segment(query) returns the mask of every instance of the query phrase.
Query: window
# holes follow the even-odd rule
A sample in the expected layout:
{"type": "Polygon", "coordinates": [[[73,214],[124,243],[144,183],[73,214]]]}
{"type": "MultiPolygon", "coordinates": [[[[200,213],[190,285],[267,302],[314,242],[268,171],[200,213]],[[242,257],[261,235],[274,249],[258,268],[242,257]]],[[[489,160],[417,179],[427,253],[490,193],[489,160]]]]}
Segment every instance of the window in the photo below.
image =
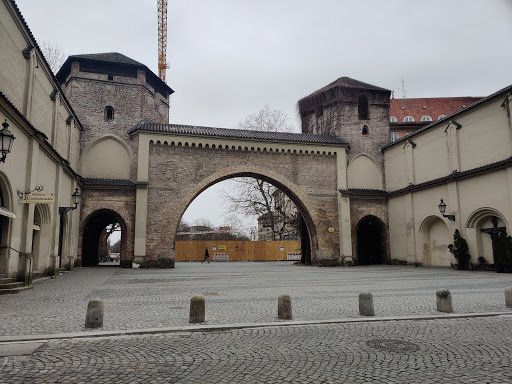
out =
{"type": "Polygon", "coordinates": [[[420,120],[421,121],[433,121],[433,119],[429,116],[427,115],[425,115],[421,117],[420,120]]]}
{"type": "Polygon", "coordinates": [[[108,80],[113,80],[113,75],[108,75],[108,80]]]}
{"type": "Polygon", "coordinates": [[[390,122],[395,123],[393,122],[398,122],[398,119],[394,116],[390,116],[390,122]]]}
{"type": "Polygon", "coordinates": [[[404,116],[403,122],[415,122],[415,119],[411,116],[406,116],[405,118],[404,116]]]}
{"type": "Polygon", "coordinates": [[[105,120],[113,120],[114,118],[114,111],[113,107],[109,106],[106,106],[104,114],[105,120]]]}
{"type": "Polygon", "coordinates": [[[399,133],[397,132],[390,132],[391,137],[391,141],[393,142],[398,140],[399,138],[399,133]]]}
{"type": "Polygon", "coordinates": [[[446,115],[440,115],[437,119],[438,121],[443,119],[447,117],[446,115]]]}
{"type": "Polygon", "coordinates": [[[362,130],[362,134],[364,135],[368,135],[369,134],[369,130],[367,126],[368,125],[364,125],[362,130]]]}
{"type": "Polygon", "coordinates": [[[368,119],[369,117],[368,104],[368,100],[366,96],[362,95],[361,95],[358,100],[358,109],[359,119],[368,119]]]}

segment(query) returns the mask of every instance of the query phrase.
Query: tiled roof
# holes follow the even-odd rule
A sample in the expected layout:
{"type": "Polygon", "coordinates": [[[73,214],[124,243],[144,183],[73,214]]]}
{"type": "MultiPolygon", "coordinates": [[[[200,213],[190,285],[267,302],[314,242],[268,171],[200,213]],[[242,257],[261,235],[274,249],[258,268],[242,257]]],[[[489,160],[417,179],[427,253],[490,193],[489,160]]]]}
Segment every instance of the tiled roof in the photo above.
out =
{"type": "MultiPolygon", "coordinates": [[[[403,124],[410,125],[410,123],[404,123],[403,120],[406,116],[412,116],[415,120],[416,124],[420,122],[421,117],[427,115],[431,117],[433,121],[436,121],[438,117],[442,115],[446,116],[454,113],[473,104],[477,101],[481,99],[481,97],[444,97],[440,98],[420,98],[390,99],[390,116],[396,117],[398,122],[394,124],[403,124]]],[[[427,120],[424,124],[428,124],[427,120]]]]}
{"type": "Polygon", "coordinates": [[[91,178],[84,178],[83,181],[85,186],[134,186],[138,184],[137,182],[127,179],[111,179],[91,178]]]}
{"type": "Polygon", "coordinates": [[[130,58],[120,53],[116,52],[107,52],[109,53],[86,54],[74,55],[70,56],[71,58],[86,59],[91,60],[108,62],[122,64],[126,64],[145,67],[145,65],[130,58]]]}
{"type": "Polygon", "coordinates": [[[259,131],[219,128],[170,124],[162,124],[142,121],[127,132],[130,134],[136,132],[143,131],[189,135],[207,136],[244,139],[274,141],[297,142],[310,143],[326,144],[349,145],[346,141],[336,136],[297,133],[277,132],[259,131]]]}
{"type": "Polygon", "coordinates": [[[341,87],[359,89],[373,90],[391,92],[390,90],[359,81],[348,77],[341,77],[336,80],[320,89],[305,97],[306,98],[319,94],[329,89],[333,88],[337,86],[341,87]]]}
{"type": "Polygon", "coordinates": [[[346,195],[351,195],[357,197],[387,197],[388,193],[387,192],[383,190],[363,189],[348,189],[346,190],[340,190],[341,194],[346,195]]]}
{"type": "MultiPolygon", "coordinates": [[[[465,108],[448,115],[448,116],[440,121],[440,123],[447,121],[456,117],[460,114],[464,112],[464,113],[469,109],[473,108],[494,98],[499,96],[505,94],[512,92],[512,85],[510,85],[486,97],[479,99],[471,105],[465,108]]],[[[403,137],[398,140],[389,143],[383,146],[381,149],[384,150],[397,144],[410,139],[420,133],[430,129],[439,123],[435,120],[433,122],[419,129],[415,132],[413,132],[408,135],[403,137]]]]}

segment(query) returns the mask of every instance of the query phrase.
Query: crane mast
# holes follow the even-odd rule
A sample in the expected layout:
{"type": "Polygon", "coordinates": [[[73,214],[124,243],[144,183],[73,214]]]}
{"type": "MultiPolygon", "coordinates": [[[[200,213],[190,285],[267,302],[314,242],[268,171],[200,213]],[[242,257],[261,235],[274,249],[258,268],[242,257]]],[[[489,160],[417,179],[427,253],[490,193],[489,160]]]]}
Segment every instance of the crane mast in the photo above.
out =
{"type": "Polygon", "coordinates": [[[168,0],[157,0],[158,4],[158,68],[159,76],[162,81],[166,82],[166,69],[169,67],[166,61],[167,41],[167,8],[168,0]]]}

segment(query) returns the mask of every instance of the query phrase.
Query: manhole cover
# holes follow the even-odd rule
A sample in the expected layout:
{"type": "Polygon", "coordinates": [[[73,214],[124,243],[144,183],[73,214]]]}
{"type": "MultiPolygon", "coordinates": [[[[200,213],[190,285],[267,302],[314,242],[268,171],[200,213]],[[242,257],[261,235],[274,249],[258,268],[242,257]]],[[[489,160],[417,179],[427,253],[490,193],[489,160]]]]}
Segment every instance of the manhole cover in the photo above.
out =
{"type": "Polygon", "coordinates": [[[419,345],[409,342],[401,340],[393,339],[373,339],[368,341],[365,343],[369,346],[382,351],[403,352],[415,352],[421,349],[419,345]]]}
{"type": "Polygon", "coordinates": [[[216,292],[206,292],[202,294],[205,296],[219,296],[220,294],[216,292]]]}

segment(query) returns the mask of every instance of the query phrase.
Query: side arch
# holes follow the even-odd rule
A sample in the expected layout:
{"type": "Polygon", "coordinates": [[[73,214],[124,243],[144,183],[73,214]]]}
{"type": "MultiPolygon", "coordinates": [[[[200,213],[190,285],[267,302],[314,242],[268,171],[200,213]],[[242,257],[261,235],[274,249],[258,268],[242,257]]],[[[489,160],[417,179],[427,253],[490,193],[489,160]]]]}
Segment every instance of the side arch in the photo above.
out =
{"type": "Polygon", "coordinates": [[[92,266],[97,265],[99,261],[98,257],[99,243],[99,238],[103,230],[110,224],[119,223],[121,228],[121,260],[125,259],[126,246],[127,240],[127,224],[123,217],[115,211],[108,209],[98,209],[87,216],[82,222],[82,247],[81,258],[82,266],[92,266]]]}
{"type": "Polygon", "coordinates": [[[509,228],[508,223],[504,215],[499,211],[490,207],[484,207],[474,211],[468,218],[466,222],[466,232],[468,239],[468,244],[470,248],[470,254],[473,262],[475,263],[479,262],[478,258],[482,257],[489,263],[494,263],[494,258],[492,246],[492,234],[482,232],[482,229],[490,229],[496,226],[499,228],[505,228],[509,233],[509,228]]]}
{"type": "Polygon", "coordinates": [[[80,172],[84,177],[88,177],[128,179],[130,175],[130,167],[133,161],[133,152],[129,145],[124,140],[117,136],[112,134],[108,134],[98,138],[87,144],[82,152],[80,160],[80,172]],[[110,167],[104,167],[103,164],[110,164],[110,167]]]}
{"type": "Polygon", "coordinates": [[[489,207],[483,207],[473,212],[468,218],[466,222],[466,228],[475,228],[482,219],[488,216],[495,216],[504,222],[506,227],[508,228],[508,223],[505,217],[497,210],[493,208],[489,207]]]}
{"type": "Polygon", "coordinates": [[[383,186],[382,173],[379,167],[373,158],[365,154],[360,154],[353,158],[349,163],[347,169],[347,179],[349,188],[358,189],[367,189],[382,190],[383,186]]]}
{"type": "Polygon", "coordinates": [[[444,221],[438,216],[432,215],[424,219],[420,226],[420,238],[422,250],[422,261],[424,266],[449,266],[453,263],[457,263],[455,259],[449,251],[448,246],[451,242],[448,227],[444,221]]]}
{"type": "MultiPolygon", "coordinates": [[[[12,188],[8,178],[4,173],[0,171],[0,200],[1,206],[12,213],[14,209],[12,188]]],[[[0,244],[11,245],[11,237],[12,219],[4,215],[0,215],[0,244]]],[[[9,273],[10,268],[9,267],[11,260],[11,250],[7,247],[2,247],[0,250],[0,273],[9,273]]]]}
{"type": "MultiPolygon", "coordinates": [[[[283,191],[295,204],[304,219],[309,235],[311,251],[311,260],[316,261],[318,251],[317,216],[316,210],[307,195],[296,185],[277,173],[258,167],[229,167],[231,168],[221,170],[198,182],[180,201],[179,219],[171,232],[175,237],[177,231],[178,225],[186,210],[195,198],[205,190],[211,186],[225,180],[237,177],[256,177],[272,184],[283,191]]],[[[326,233],[328,228],[325,227],[326,233]]],[[[173,250],[175,245],[172,244],[173,250]]]]}
{"type": "Polygon", "coordinates": [[[366,215],[356,225],[356,257],[358,265],[383,264],[387,262],[387,233],[385,223],[378,217],[371,215],[366,215]]]}

